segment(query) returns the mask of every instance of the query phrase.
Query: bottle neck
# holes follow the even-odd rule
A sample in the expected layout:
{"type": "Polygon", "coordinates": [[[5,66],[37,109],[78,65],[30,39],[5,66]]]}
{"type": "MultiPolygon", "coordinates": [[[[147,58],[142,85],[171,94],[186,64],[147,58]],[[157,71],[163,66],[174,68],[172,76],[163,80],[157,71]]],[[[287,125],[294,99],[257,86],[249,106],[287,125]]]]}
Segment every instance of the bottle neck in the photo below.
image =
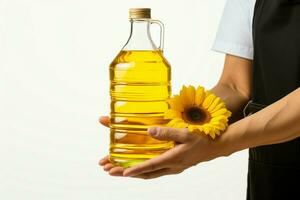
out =
{"type": "Polygon", "coordinates": [[[151,37],[150,30],[150,21],[148,20],[131,20],[133,19],[130,20],[131,26],[130,36],[127,42],[123,48],[123,50],[157,50],[157,48],[153,42],[151,37]]]}

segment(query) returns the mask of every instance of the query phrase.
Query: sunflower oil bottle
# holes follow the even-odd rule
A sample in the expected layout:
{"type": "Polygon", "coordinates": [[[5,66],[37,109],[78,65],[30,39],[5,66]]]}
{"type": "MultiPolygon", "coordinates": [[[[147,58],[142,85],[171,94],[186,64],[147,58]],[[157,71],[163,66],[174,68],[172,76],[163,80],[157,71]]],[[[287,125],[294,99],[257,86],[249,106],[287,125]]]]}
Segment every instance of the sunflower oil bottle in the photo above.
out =
{"type": "Polygon", "coordinates": [[[129,167],[151,158],[155,157],[173,147],[174,143],[166,141],[161,141],[154,139],[148,135],[147,129],[152,126],[161,126],[165,124],[164,113],[168,108],[167,100],[171,94],[171,86],[170,82],[171,76],[171,69],[169,64],[163,55],[163,46],[164,26],[160,21],[151,19],[151,10],[148,8],[136,8],[129,11],[131,29],[130,36],[127,42],[120,52],[110,65],[110,87],[111,105],[110,142],[110,160],[113,164],[125,167],[129,167]],[[151,38],[150,30],[151,24],[158,24],[160,27],[160,46],[156,47],[151,38]]]}

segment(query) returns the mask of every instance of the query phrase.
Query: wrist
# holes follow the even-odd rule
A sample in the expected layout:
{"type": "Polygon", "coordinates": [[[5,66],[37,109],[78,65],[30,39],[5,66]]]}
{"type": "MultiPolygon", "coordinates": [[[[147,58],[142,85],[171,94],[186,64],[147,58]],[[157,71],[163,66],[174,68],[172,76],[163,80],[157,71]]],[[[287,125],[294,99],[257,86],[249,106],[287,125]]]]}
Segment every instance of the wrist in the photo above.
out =
{"type": "Polygon", "coordinates": [[[229,156],[234,153],[248,148],[250,147],[248,143],[249,142],[247,134],[246,134],[249,121],[245,117],[245,119],[240,120],[228,126],[228,127],[224,133],[219,137],[217,142],[220,149],[220,156],[229,156]]]}

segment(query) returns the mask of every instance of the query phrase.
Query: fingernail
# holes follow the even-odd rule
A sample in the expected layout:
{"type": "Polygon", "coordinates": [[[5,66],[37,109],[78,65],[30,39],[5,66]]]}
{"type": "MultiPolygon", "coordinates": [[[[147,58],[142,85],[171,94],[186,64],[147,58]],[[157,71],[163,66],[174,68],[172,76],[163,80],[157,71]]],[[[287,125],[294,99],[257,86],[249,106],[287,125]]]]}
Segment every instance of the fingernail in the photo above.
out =
{"type": "Polygon", "coordinates": [[[148,133],[152,136],[154,136],[158,133],[157,132],[155,127],[150,128],[148,129],[148,133]]]}
{"type": "Polygon", "coordinates": [[[127,173],[126,170],[123,172],[123,176],[126,177],[130,176],[130,173],[127,173]]]}

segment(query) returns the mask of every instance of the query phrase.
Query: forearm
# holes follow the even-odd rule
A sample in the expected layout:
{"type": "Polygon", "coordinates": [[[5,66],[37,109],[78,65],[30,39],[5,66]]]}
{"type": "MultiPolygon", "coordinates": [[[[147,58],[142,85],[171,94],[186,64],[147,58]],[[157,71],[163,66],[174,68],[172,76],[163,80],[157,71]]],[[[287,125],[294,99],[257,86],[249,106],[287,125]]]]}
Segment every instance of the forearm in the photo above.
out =
{"type": "Polygon", "coordinates": [[[242,118],[242,111],[249,98],[243,95],[236,89],[232,86],[225,84],[220,83],[211,89],[212,92],[222,99],[225,103],[227,108],[232,112],[232,116],[230,120],[231,123],[236,121],[242,118]]]}
{"type": "Polygon", "coordinates": [[[300,88],[299,88],[285,97],[262,110],[252,115],[234,123],[230,125],[224,135],[220,139],[221,144],[224,144],[225,150],[229,154],[241,150],[253,147],[272,144],[280,143],[291,140],[300,136],[300,88]]]}

